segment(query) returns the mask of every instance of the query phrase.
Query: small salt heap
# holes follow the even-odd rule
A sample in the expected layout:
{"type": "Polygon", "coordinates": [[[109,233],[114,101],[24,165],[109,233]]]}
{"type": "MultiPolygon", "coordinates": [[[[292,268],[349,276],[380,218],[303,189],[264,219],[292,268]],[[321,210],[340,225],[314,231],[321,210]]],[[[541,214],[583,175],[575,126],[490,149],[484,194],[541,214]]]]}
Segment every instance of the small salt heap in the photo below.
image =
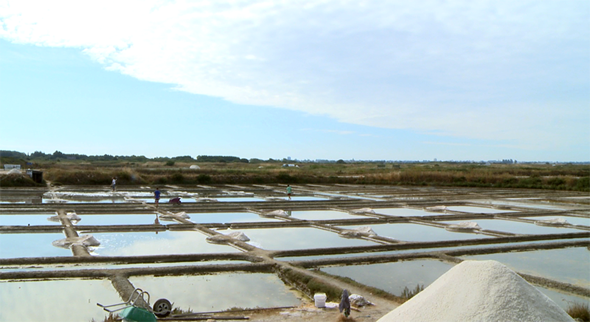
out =
{"type": "Polygon", "coordinates": [[[462,321],[466,322],[471,321],[562,321],[574,321],[564,310],[513,271],[497,261],[465,261],[459,264],[444,274],[428,287],[405,303],[378,320],[378,322],[407,321],[462,321]]]}

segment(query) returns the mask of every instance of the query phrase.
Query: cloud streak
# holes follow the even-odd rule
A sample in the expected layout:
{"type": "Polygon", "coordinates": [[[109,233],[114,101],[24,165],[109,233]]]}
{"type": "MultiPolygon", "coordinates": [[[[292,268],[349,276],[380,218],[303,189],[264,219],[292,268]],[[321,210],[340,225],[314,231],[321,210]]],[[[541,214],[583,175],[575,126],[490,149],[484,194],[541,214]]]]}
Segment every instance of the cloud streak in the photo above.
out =
{"type": "Polygon", "coordinates": [[[411,130],[472,139],[499,140],[519,146],[543,149],[561,145],[565,142],[588,143],[590,133],[587,128],[590,87],[587,73],[590,66],[589,3],[585,1],[548,2],[544,1],[446,1],[397,2],[307,1],[294,2],[256,1],[106,1],[90,3],[78,1],[9,1],[0,7],[0,37],[14,42],[79,48],[106,68],[143,80],[170,84],[178,90],[222,98],[240,104],[269,106],[328,116],[343,122],[376,127],[411,130]]]}

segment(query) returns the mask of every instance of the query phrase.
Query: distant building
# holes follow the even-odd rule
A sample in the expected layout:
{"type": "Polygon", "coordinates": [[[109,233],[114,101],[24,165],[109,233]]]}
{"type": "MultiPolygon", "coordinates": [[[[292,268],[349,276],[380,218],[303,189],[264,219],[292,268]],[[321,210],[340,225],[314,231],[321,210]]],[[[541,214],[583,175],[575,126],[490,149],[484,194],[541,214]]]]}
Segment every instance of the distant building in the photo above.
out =
{"type": "Polygon", "coordinates": [[[5,170],[9,170],[16,169],[20,170],[21,169],[21,165],[19,164],[5,164],[4,167],[5,170]]]}

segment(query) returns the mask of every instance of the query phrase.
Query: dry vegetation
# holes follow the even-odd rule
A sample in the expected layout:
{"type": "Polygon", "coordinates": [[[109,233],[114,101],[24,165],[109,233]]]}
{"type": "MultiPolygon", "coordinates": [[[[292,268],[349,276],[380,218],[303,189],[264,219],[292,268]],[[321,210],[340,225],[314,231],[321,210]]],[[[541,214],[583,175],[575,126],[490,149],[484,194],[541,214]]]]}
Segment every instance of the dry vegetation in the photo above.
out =
{"type": "MultiPolygon", "coordinates": [[[[112,177],[117,177],[119,185],[152,184],[242,184],[305,183],[328,184],[340,183],[357,184],[422,185],[480,187],[525,188],[590,191],[590,166],[579,164],[494,164],[488,165],[477,163],[380,163],[370,162],[348,163],[302,163],[295,167],[283,167],[281,163],[244,163],[240,162],[222,163],[197,162],[200,169],[189,169],[191,163],[139,162],[106,161],[102,162],[51,161],[37,164],[35,168],[44,171],[44,178],[56,184],[73,185],[109,185],[112,177]]],[[[4,175],[0,180],[0,186],[20,186],[35,185],[31,180],[10,178],[4,175]]]]}

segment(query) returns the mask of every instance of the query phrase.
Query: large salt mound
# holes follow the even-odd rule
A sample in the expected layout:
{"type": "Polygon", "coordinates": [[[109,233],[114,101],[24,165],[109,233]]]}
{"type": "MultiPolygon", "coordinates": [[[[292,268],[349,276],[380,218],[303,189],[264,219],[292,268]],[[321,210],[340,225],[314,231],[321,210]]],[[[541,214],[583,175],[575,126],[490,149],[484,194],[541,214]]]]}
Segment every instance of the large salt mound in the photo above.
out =
{"type": "Polygon", "coordinates": [[[551,300],[507,267],[496,261],[465,261],[445,273],[427,288],[402,305],[381,318],[377,322],[429,321],[562,321],[574,321],[567,313],[551,300]]]}

